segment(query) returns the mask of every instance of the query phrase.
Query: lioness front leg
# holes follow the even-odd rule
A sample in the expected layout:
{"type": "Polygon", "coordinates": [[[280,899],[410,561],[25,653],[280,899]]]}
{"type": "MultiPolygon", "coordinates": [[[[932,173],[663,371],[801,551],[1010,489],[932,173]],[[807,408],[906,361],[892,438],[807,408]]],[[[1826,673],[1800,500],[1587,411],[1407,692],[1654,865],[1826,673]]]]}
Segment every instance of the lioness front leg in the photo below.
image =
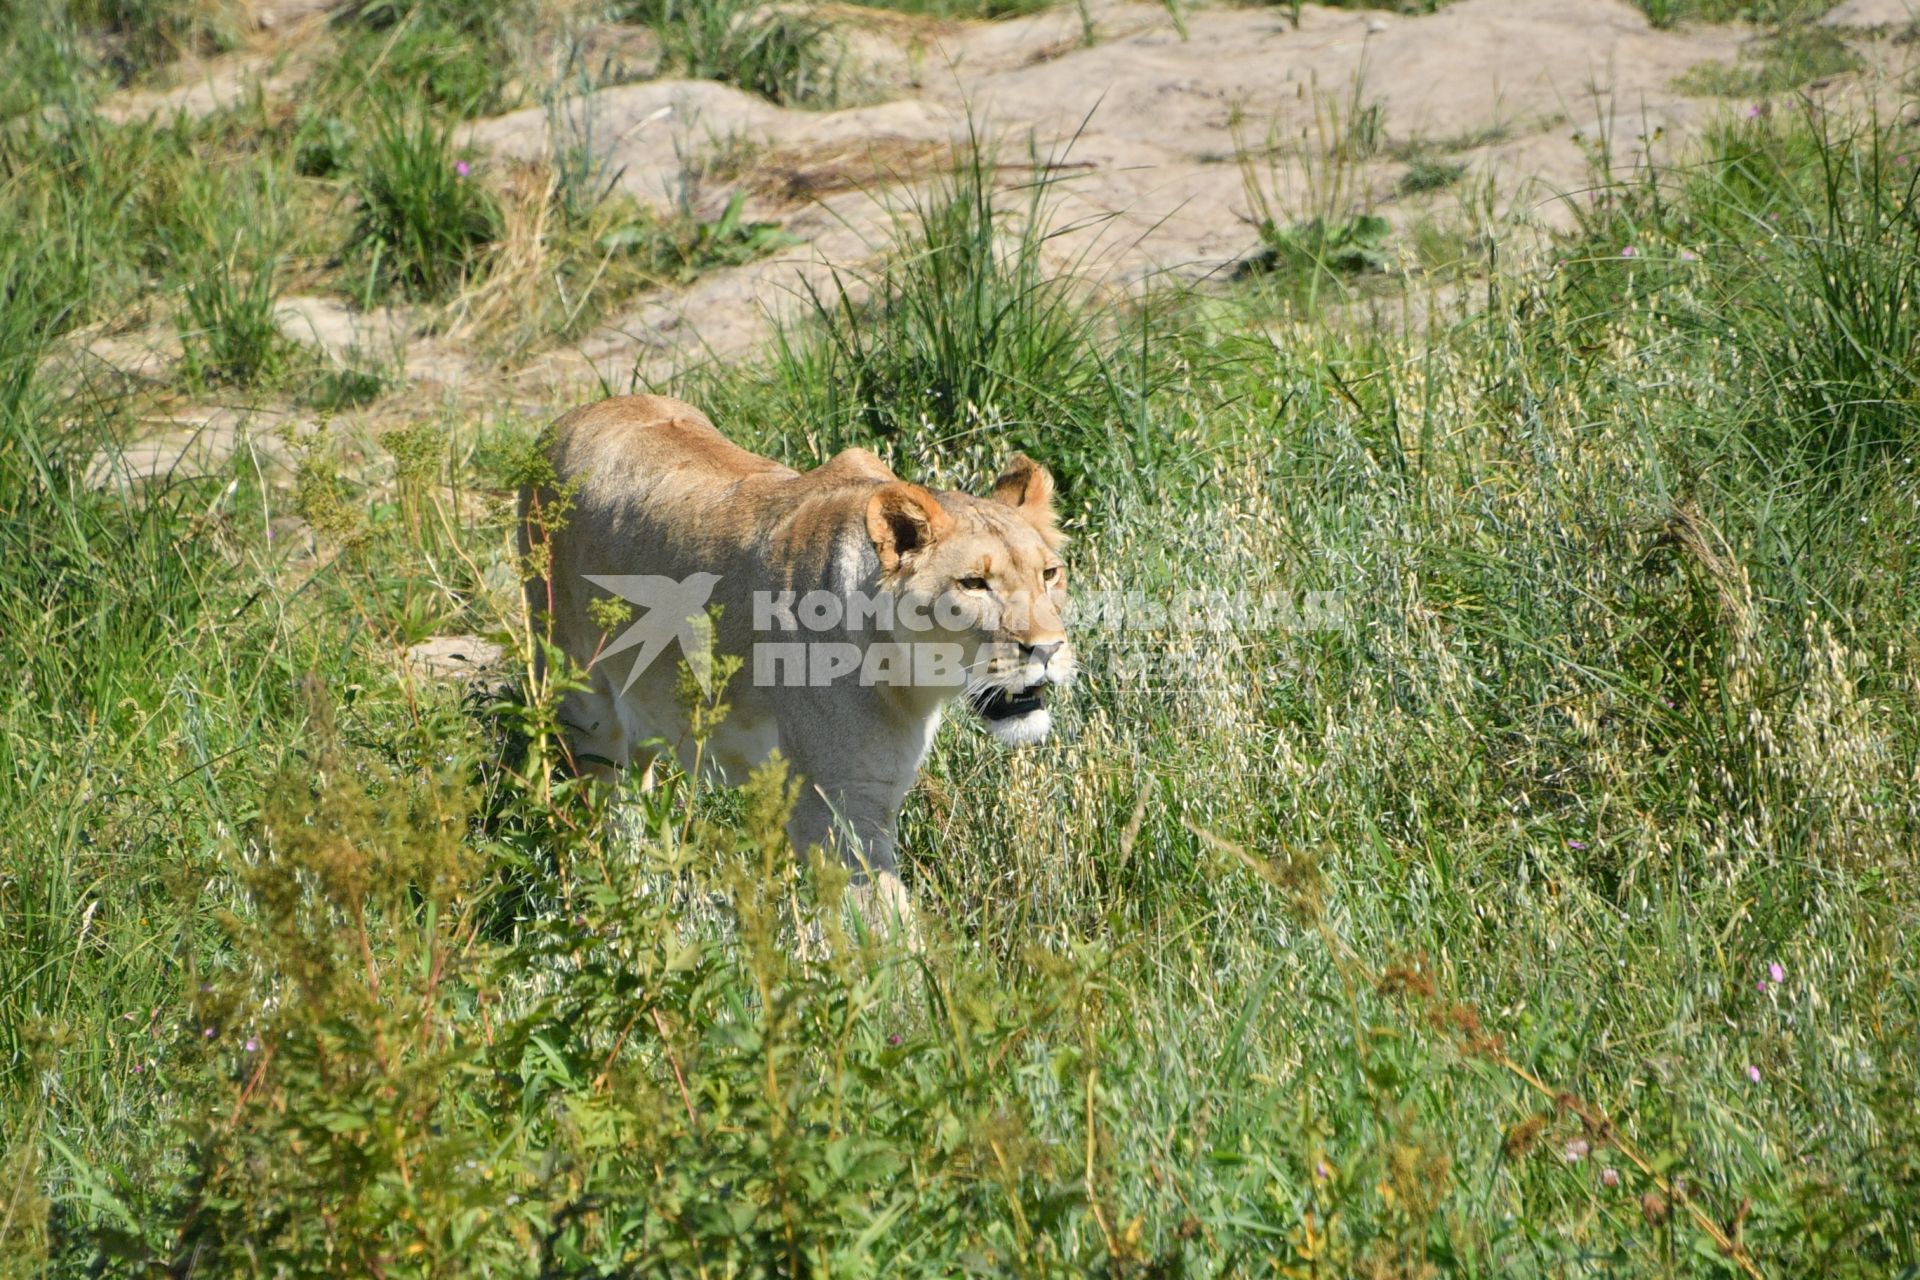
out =
{"type": "Polygon", "coordinates": [[[787,829],[797,853],[816,847],[842,860],[853,873],[851,893],[855,905],[865,920],[888,928],[898,921],[911,942],[915,937],[912,900],[897,871],[895,825],[908,785],[898,780],[862,783],[831,779],[823,784],[813,782],[802,769],[801,792],[787,829]]]}

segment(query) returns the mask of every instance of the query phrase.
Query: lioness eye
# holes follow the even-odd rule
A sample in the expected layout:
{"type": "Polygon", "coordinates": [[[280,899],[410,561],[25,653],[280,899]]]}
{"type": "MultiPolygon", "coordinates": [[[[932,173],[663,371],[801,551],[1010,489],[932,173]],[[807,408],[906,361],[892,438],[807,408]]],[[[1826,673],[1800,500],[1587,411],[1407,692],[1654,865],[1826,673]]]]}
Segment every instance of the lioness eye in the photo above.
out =
{"type": "Polygon", "coordinates": [[[973,576],[958,580],[958,584],[962,589],[970,591],[985,591],[989,589],[989,582],[983,577],[973,576]]]}
{"type": "Polygon", "coordinates": [[[1058,582],[1062,577],[1064,570],[1063,566],[1057,565],[1051,565],[1045,569],[1043,575],[1044,581],[1051,583],[1058,582]]]}

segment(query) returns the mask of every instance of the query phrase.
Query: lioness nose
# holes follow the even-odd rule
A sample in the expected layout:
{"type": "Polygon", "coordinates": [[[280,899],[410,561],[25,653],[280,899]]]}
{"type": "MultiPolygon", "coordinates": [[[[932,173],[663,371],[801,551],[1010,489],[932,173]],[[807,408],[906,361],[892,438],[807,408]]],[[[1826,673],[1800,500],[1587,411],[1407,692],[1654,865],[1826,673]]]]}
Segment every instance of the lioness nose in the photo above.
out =
{"type": "Polygon", "coordinates": [[[1055,641],[1040,644],[1027,646],[1027,652],[1029,657],[1044,669],[1048,664],[1052,656],[1062,648],[1063,642],[1055,641]]]}

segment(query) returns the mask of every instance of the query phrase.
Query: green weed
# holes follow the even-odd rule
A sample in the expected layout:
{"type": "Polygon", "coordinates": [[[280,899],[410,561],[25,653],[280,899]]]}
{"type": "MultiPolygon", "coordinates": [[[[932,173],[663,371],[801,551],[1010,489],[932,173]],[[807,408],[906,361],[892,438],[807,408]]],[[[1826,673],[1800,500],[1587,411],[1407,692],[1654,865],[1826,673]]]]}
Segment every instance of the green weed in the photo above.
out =
{"type": "Polygon", "coordinates": [[[288,344],[279,331],[274,312],[279,298],[275,261],[284,243],[276,225],[283,197],[271,180],[249,191],[244,173],[237,182],[211,181],[187,193],[181,227],[172,244],[172,267],[181,280],[182,306],[179,320],[189,382],[201,387],[222,382],[249,385],[272,377],[284,368],[288,344]]]}
{"type": "Polygon", "coordinates": [[[602,235],[598,243],[608,254],[636,256],[657,279],[684,282],[711,268],[745,263],[800,242],[773,222],[748,222],[743,219],[745,196],[736,192],[716,219],[704,222],[687,214],[671,221],[644,217],[625,222],[602,235]]]}

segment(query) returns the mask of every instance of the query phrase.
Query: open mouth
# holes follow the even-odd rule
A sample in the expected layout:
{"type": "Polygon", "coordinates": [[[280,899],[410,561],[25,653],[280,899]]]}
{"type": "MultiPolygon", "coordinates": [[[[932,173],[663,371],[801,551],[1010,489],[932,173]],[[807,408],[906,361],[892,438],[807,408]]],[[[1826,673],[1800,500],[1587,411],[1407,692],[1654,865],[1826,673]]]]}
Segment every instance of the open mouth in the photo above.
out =
{"type": "Polygon", "coordinates": [[[1041,684],[1022,691],[1015,691],[997,687],[985,690],[973,697],[973,705],[978,714],[988,721],[999,721],[1029,714],[1044,709],[1046,685],[1041,684]]]}

